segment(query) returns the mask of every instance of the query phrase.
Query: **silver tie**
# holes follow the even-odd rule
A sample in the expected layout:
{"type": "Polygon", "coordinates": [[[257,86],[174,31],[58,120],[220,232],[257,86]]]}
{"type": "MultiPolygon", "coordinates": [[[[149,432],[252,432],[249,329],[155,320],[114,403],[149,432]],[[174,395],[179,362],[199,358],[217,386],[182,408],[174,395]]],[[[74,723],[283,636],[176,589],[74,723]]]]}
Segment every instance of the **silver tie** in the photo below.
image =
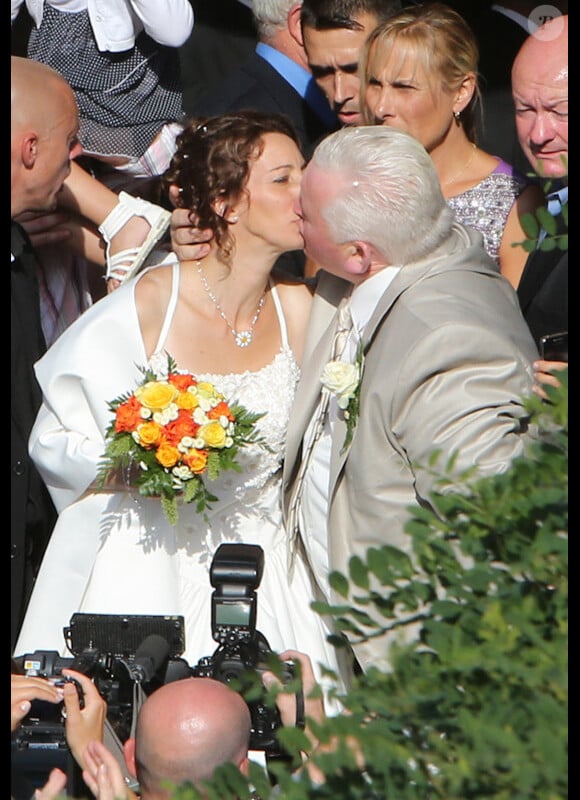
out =
{"type": "MultiPolygon", "coordinates": [[[[312,433],[307,447],[303,449],[301,462],[294,485],[289,507],[287,527],[290,543],[296,544],[299,531],[299,522],[298,515],[304,484],[305,475],[310,465],[314,449],[323,431],[330,399],[330,392],[323,386],[313,417],[312,433]]],[[[353,326],[353,322],[350,310],[350,298],[348,297],[342,300],[339,306],[337,317],[337,325],[332,344],[330,361],[339,359],[344,350],[353,326]]],[[[296,549],[291,545],[291,551],[296,549]]]]}

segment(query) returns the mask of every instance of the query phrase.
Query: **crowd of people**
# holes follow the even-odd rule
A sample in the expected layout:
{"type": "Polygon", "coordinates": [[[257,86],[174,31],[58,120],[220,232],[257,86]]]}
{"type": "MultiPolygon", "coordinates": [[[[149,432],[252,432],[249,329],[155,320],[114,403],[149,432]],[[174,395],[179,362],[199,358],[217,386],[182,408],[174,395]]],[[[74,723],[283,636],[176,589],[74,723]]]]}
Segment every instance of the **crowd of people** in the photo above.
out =
{"type": "MultiPolygon", "coordinates": [[[[210,565],[220,543],[259,544],[265,553],[256,624],[275,652],[301,661],[305,683],[322,687],[322,701],[308,705],[312,716],[341,714],[340,697],[357,673],[375,666],[388,671],[396,632],[334,648],[335,620],[312,611],[312,601],[341,602],[328,577],[335,569],[347,575],[350,560],[384,544],[409,552],[408,509],[428,504],[436,479],[430,457],[435,449],[454,477],[471,467],[480,476],[504,473],[532,439],[524,398],[555,384],[567,362],[541,358],[541,337],[567,331],[567,249],[544,246],[545,229],[532,250],[525,249],[525,218],[545,206],[556,218],[548,238],[566,233],[568,169],[568,16],[533,22],[510,67],[512,115],[526,172],[480,143],[480,105],[489,120],[481,53],[492,46],[456,4],[352,0],[254,0],[256,51],[183,110],[177,52],[196,24],[187,1],[115,0],[114,24],[94,17],[91,2],[12,2],[13,21],[26,10],[32,20],[24,52],[12,56],[11,207],[12,384],[11,647],[13,657],[41,649],[69,655],[62,631],[75,613],[183,616],[185,629],[184,659],[193,665],[216,649],[212,631],[210,565]],[[203,514],[194,503],[180,503],[178,522],[168,520],[158,496],[144,496],[126,473],[98,479],[112,420],[110,403],[138,385],[145,371],[165,380],[169,354],[180,371],[258,416],[259,440],[239,450],[239,469],[207,481],[215,500],[203,514]],[[104,269],[107,284],[91,290],[89,276],[104,269]],[[80,260],[83,278],[74,284],[69,269],[80,260]]],[[[195,744],[162,727],[222,705],[235,742],[207,721],[197,727],[221,743],[218,760],[247,769],[247,706],[222,683],[190,678],[160,687],[144,702],[135,738],[125,744],[126,767],[138,781],[142,800],[165,797],[160,781],[204,780],[217,765],[195,744]],[[201,771],[186,759],[177,767],[179,747],[199,749],[201,771]],[[160,742],[173,748],[166,760],[160,742]]],[[[69,686],[62,692],[40,678],[12,675],[12,729],[16,728],[35,698],[67,704],[69,745],[95,797],[135,797],[103,740],[104,709],[89,678],[74,674],[93,701],[81,711],[69,686]]],[[[55,772],[36,800],[56,798],[67,777],[55,772]]],[[[181,450],[194,447],[197,434],[179,433],[180,415],[189,409],[172,405],[181,450]]],[[[143,424],[160,424],[155,404],[143,424]]]]}

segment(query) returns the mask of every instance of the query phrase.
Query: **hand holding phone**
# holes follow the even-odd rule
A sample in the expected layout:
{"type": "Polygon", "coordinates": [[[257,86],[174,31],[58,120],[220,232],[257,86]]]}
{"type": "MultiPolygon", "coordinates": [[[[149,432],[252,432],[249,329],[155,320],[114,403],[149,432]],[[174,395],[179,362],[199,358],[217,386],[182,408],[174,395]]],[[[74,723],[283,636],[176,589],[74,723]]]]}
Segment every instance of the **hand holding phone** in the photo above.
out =
{"type": "Polygon", "coordinates": [[[568,332],[564,331],[546,335],[541,337],[540,342],[540,353],[543,360],[547,361],[564,362],[568,363],[568,332]]]}

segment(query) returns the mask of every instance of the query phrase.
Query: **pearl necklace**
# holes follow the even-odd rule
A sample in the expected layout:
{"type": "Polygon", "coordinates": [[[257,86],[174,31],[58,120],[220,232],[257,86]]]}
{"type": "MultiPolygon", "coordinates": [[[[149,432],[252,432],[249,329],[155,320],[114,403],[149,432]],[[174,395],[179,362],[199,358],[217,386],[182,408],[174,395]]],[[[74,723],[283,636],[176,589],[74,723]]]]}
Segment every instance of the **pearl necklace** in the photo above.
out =
{"type": "Polygon", "coordinates": [[[241,348],[246,347],[252,343],[253,339],[253,331],[261,312],[265,302],[266,288],[259,301],[254,315],[247,330],[237,331],[228,320],[215,295],[210,288],[199,262],[198,261],[197,268],[202,285],[219,314],[226,324],[234,337],[235,344],[241,348]]]}

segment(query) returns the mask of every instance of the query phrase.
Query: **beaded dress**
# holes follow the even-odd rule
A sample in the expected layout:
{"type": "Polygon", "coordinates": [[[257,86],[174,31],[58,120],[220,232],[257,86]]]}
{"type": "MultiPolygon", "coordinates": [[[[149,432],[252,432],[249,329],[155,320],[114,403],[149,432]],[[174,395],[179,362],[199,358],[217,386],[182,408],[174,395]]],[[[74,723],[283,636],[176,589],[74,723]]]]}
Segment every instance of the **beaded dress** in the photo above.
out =
{"type": "Polygon", "coordinates": [[[454,212],[458,221],[481,232],[483,236],[485,249],[495,262],[499,264],[499,250],[507,218],[515,201],[529,183],[525,177],[520,174],[501,159],[495,170],[477,185],[462,193],[453,197],[447,198],[447,202],[454,212]]]}

